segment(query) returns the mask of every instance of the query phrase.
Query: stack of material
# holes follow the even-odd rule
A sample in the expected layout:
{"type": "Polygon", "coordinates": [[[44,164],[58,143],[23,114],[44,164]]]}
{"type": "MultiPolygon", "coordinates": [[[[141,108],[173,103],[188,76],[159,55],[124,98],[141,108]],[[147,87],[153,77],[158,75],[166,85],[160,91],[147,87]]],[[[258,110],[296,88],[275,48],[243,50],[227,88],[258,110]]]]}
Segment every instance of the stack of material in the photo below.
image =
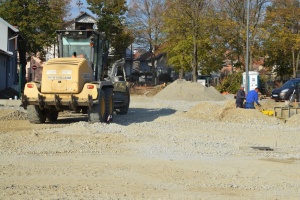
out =
{"type": "Polygon", "coordinates": [[[236,108],[234,100],[227,100],[224,104],[220,105],[213,102],[202,102],[197,105],[189,110],[185,114],[186,116],[194,119],[198,119],[202,121],[218,121],[239,123],[248,124],[266,124],[273,125],[282,124],[283,122],[278,118],[266,115],[256,109],[246,109],[236,108]]]}
{"type": "Polygon", "coordinates": [[[172,83],[165,88],[153,97],[165,100],[169,100],[190,101],[220,101],[225,100],[225,97],[221,94],[213,87],[206,87],[199,83],[195,82],[191,82],[183,80],[177,80],[172,83]]]}
{"type": "Polygon", "coordinates": [[[0,119],[1,121],[18,120],[26,120],[27,118],[27,114],[24,112],[19,110],[11,109],[0,109],[0,119]]]}

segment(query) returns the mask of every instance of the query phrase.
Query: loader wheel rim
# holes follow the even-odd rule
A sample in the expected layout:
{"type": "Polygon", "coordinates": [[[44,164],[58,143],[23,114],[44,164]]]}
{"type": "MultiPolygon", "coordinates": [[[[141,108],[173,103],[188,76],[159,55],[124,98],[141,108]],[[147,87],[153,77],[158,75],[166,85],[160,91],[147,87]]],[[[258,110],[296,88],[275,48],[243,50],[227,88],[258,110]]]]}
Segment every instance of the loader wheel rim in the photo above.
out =
{"type": "Polygon", "coordinates": [[[102,118],[105,114],[105,99],[103,98],[101,98],[100,105],[101,109],[100,110],[100,115],[102,118]]]}

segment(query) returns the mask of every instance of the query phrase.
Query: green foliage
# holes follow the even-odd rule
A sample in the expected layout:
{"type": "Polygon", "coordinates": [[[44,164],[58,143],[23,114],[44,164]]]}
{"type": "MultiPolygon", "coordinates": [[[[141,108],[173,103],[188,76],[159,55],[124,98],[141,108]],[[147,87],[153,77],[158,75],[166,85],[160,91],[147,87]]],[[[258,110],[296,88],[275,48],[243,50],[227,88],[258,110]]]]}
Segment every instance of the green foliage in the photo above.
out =
{"type": "Polygon", "coordinates": [[[167,0],[167,10],[164,15],[164,29],[166,37],[166,42],[162,50],[168,54],[168,64],[174,66],[176,70],[183,69],[189,73],[192,69],[195,73],[200,68],[201,73],[208,74],[213,71],[218,71],[222,65],[222,60],[226,59],[224,58],[225,47],[224,42],[219,35],[219,30],[217,29],[219,21],[210,6],[209,1],[198,1],[194,0],[190,1],[172,0],[167,0]]]}
{"type": "Polygon", "coordinates": [[[264,26],[266,33],[266,37],[262,38],[263,44],[263,51],[268,57],[266,61],[267,66],[276,66],[275,71],[280,79],[284,79],[285,77],[296,76],[296,72],[299,68],[300,46],[300,29],[299,25],[300,21],[300,1],[290,1],[276,0],[268,7],[267,12],[266,19],[264,22],[264,26]]]}
{"type": "Polygon", "coordinates": [[[64,18],[68,12],[68,6],[69,0],[63,0],[65,1],[57,0],[50,1],[46,0],[35,1],[29,0],[23,0],[21,1],[15,0],[4,2],[0,7],[0,16],[5,20],[14,26],[17,26],[20,32],[22,39],[18,49],[26,49],[27,52],[32,53],[43,50],[44,47],[50,46],[54,43],[56,36],[55,30],[61,29],[64,21],[64,18]]]}
{"type": "Polygon", "coordinates": [[[223,92],[228,92],[232,94],[236,94],[240,87],[242,83],[242,73],[235,73],[227,76],[220,81],[221,83],[215,88],[222,93],[223,92]]]}
{"type": "Polygon", "coordinates": [[[98,30],[101,32],[105,32],[107,39],[111,41],[113,37],[123,30],[124,25],[123,27],[122,21],[124,20],[123,14],[124,15],[127,10],[126,4],[126,0],[113,0],[109,1],[105,0],[87,0],[87,2],[90,6],[90,10],[95,14],[98,16],[97,22],[98,30]]]}
{"type": "Polygon", "coordinates": [[[111,1],[103,0],[87,0],[87,2],[90,6],[91,11],[98,16],[97,23],[99,33],[100,32],[105,32],[106,38],[109,42],[109,46],[105,46],[104,52],[108,55],[108,51],[110,47],[114,47],[114,53],[116,56],[115,60],[124,57],[126,49],[133,41],[133,37],[129,30],[125,26],[124,22],[125,20],[124,15],[127,10],[126,4],[126,0],[109,0],[111,1]]]}
{"type": "Polygon", "coordinates": [[[26,60],[26,53],[32,54],[42,50],[46,47],[50,46],[55,43],[56,35],[55,30],[61,29],[65,18],[68,13],[70,0],[41,0],[37,1],[31,0],[13,0],[9,1],[6,1],[0,5],[0,16],[9,23],[14,26],[18,27],[20,36],[18,38],[18,49],[20,62],[22,69],[22,78],[20,79],[21,85],[21,91],[24,87],[25,76],[26,71],[25,69],[27,61],[26,60]]]}

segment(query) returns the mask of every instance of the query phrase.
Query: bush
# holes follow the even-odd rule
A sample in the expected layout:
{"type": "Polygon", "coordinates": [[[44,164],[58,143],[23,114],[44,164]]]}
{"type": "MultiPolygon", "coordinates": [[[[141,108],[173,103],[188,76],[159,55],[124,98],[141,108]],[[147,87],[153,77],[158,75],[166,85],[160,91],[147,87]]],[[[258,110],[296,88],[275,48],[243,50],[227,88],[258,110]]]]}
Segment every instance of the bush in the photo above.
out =
{"type": "Polygon", "coordinates": [[[240,73],[237,73],[231,74],[227,76],[221,80],[219,85],[216,88],[217,90],[221,92],[221,93],[226,92],[233,94],[236,94],[240,87],[242,83],[242,73],[238,72],[240,73]]]}

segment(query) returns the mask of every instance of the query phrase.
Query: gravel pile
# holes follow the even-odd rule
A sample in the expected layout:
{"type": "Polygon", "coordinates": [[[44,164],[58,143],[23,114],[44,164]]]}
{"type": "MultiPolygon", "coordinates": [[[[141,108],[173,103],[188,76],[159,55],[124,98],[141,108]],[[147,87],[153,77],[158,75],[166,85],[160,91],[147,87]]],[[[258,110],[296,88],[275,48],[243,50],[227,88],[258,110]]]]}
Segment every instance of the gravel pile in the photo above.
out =
{"type": "Polygon", "coordinates": [[[165,100],[174,100],[195,101],[220,101],[225,100],[225,97],[220,94],[214,87],[206,87],[199,83],[191,82],[183,80],[177,80],[172,83],[165,88],[153,97],[165,100]]]}
{"type": "MultiPolygon", "coordinates": [[[[113,123],[88,123],[86,117],[71,119],[68,112],[61,113],[57,123],[53,124],[47,123],[40,125],[33,125],[26,121],[14,120],[8,123],[0,121],[0,166],[1,176],[0,199],[18,199],[21,195],[26,199],[39,198],[56,199],[60,198],[71,199],[207,199],[220,199],[284,199],[299,196],[299,164],[300,156],[299,135],[300,129],[298,116],[293,116],[285,124],[275,118],[264,115],[258,110],[247,110],[235,108],[234,99],[215,101],[191,101],[175,100],[169,101],[164,99],[136,96],[132,96],[128,115],[114,115],[113,123]],[[259,151],[251,147],[270,147],[274,151],[259,151]],[[289,126],[294,121],[299,126],[289,126]]],[[[0,116],[5,116],[9,113],[0,112],[0,116]]]]}
{"type": "Polygon", "coordinates": [[[5,109],[0,109],[0,119],[1,121],[18,120],[27,120],[27,116],[26,112],[20,109],[17,110],[12,108],[3,108],[5,109]]]}
{"type": "Polygon", "coordinates": [[[203,102],[200,103],[196,106],[190,109],[186,114],[189,117],[206,121],[220,121],[240,123],[261,124],[266,124],[270,125],[275,124],[282,124],[282,121],[274,117],[266,115],[256,109],[245,109],[235,108],[235,100],[227,100],[225,103],[203,102]]]}
{"type": "Polygon", "coordinates": [[[295,114],[297,115],[294,115],[286,120],[286,124],[290,126],[297,127],[299,127],[300,125],[300,114],[295,114]]]}

